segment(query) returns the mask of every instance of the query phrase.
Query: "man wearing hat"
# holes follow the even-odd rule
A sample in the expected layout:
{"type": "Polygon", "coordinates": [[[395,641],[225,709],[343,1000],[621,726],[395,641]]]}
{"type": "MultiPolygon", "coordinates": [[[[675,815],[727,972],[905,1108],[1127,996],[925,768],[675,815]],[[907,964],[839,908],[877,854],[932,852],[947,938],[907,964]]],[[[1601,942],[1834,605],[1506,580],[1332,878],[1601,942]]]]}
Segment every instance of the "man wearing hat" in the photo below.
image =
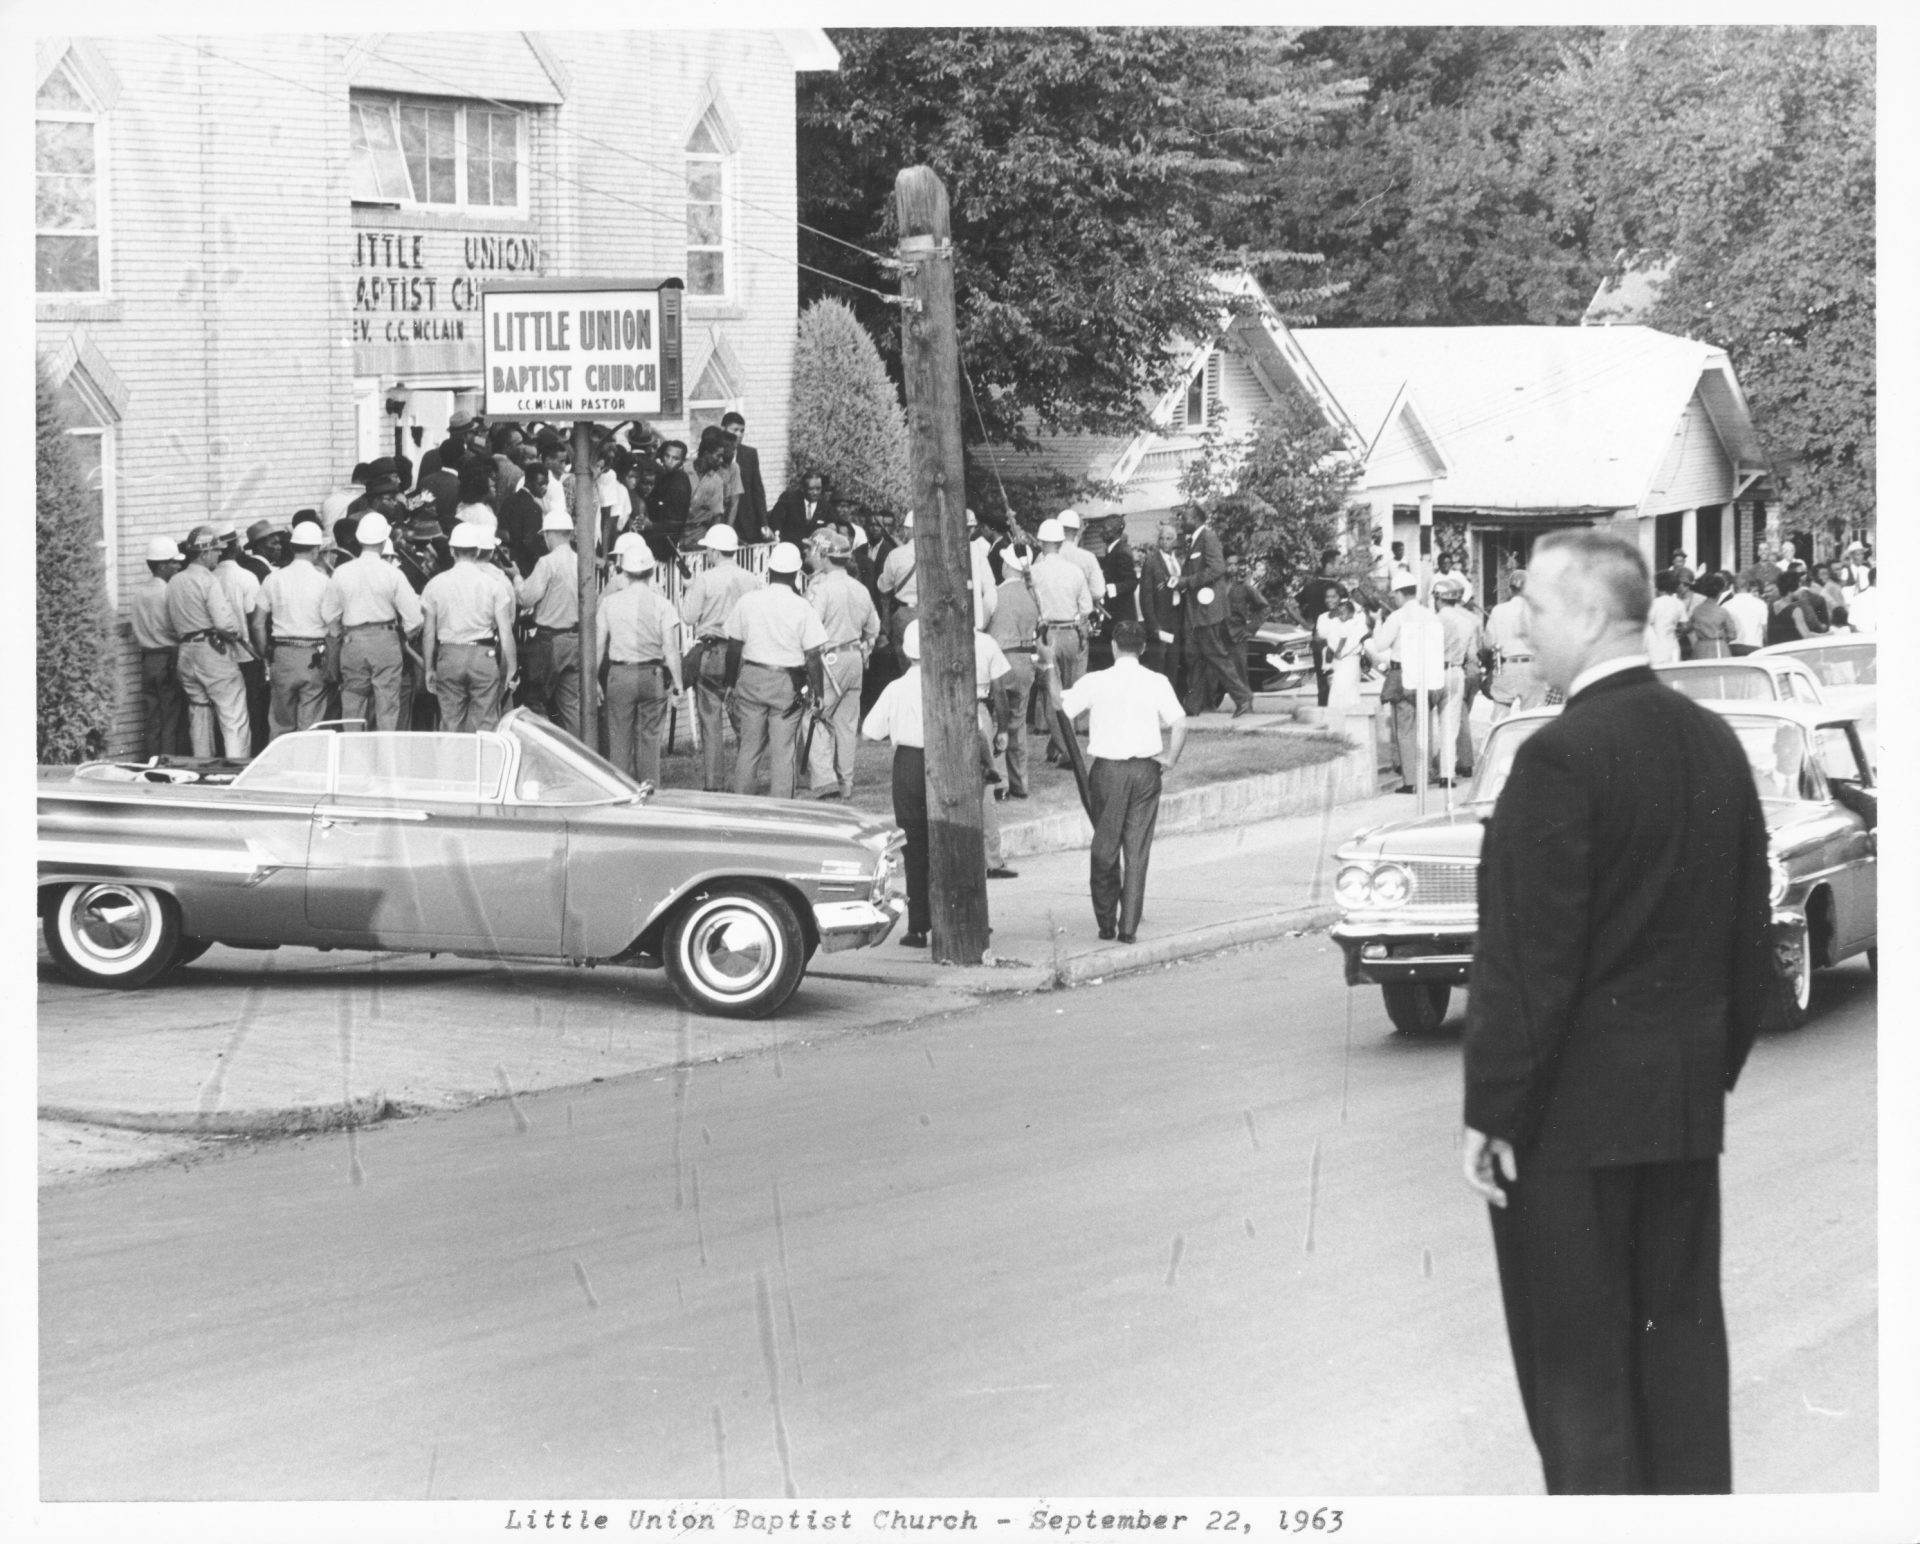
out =
{"type": "Polygon", "coordinates": [[[326,539],[311,509],[294,523],[290,538],[293,560],[267,575],[251,616],[255,648],[270,669],[269,738],[308,728],[325,717],[329,685],[326,672],[327,626],[322,603],[330,580],[317,561],[326,539]]]}
{"type": "Polygon", "coordinates": [[[1466,775],[1459,751],[1466,692],[1466,661],[1477,656],[1481,641],[1478,619],[1460,604],[1468,590],[1464,577],[1451,572],[1437,576],[1432,585],[1444,638],[1445,663],[1444,690],[1440,703],[1437,748],[1442,785],[1451,787],[1457,775],[1466,775]]]}
{"type": "Polygon", "coordinates": [[[1228,637],[1227,567],[1220,539],[1211,529],[1205,510],[1191,505],[1182,517],[1190,545],[1178,584],[1182,594],[1186,625],[1185,642],[1190,672],[1186,704],[1188,715],[1195,715],[1217,700],[1223,689],[1234,701],[1234,719],[1252,712],[1252,692],[1246,680],[1243,661],[1237,657],[1228,637]]]}
{"type": "Polygon", "coordinates": [[[210,524],[195,526],[185,545],[186,565],[167,581],[167,620],[179,642],[178,676],[188,704],[192,755],[206,759],[215,756],[214,721],[216,714],[229,759],[249,760],[251,740],[244,680],[229,651],[238,644],[246,623],[234,606],[229,590],[213,573],[227,544],[210,524]]]}
{"type": "MultiPolygon", "coordinates": [[[[288,523],[264,518],[251,523],[246,531],[245,550],[238,557],[239,563],[261,583],[274,571],[286,565],[291,556],[288,544],[288,523]]],[[[308,510],[299,512],[309,516],[315,512],[308,510]]]]}
{"type": "Polygon", "coordinates": [[[423,621],[422,653],[425,686],[437,699],[441,729],[464,733],[492,729],[500,717],[503,684],[518,670],[513,630],[515,603],[511,588],[483,557],[487,533],[471,523],[460,523],[450,537],[453,565],[429,579],[419,597],[423,621]]]}
{"type": "Polygon", "coordinates": [[[802,565],[799,549],[789,543],[778,543],[769,554],[767,583],[740,596],[723,628],[727,642],[725,686],[734,693],[740,740],[734,770],[734,792],[745,795],[757,792],[761,759],[768,758],[770,795],[781,800],[793,797],[796,775],[796,743],[803,682],[816,705],[825,701],[824,653],[829,638],[818,614],[796,590],[802,565]]]}
{"type": "Polygon", "coordinates": [[[387,518],[376,511],[360,515],[357,532],[360,554],[334,570],[322,599],[322,614],[340,687],[342,717],[359,720],[366,730],[392,730],[406,728],[400,717],[405,637],[417,634],[423,622],[418,598],[397,569],[386,561],[382,552],[390,534],[387,518]]]}
{"type": "Polygon", "coordinates": [[[268,702],[265,661],[250,648],[252,611],[260,591],[260,581],[244,563],[238,526],[231,518],[216,523],[216,535],[223,545],[214,574],[225,589],[242,624],[240,637],[234,645],[232,655],[243,679],[249,712],[250,743],[239,752],[229,747],[226,754],[242,759],[258,753],[266,742],[268,702]]]}
{"type": "Polygon", "coordinates": [[[182,566],[183,556],[178,546],[169,538],[155,537],[149,541],[146,557],[150,578],[134,586],[129,595],[129,621],[133,640],[140,653],[140,687],[143,718],[143,751],[147,757],[183,755],[188,747],[187,710],[178,675],[179,639],[168,616],[168,581],[182,566]]]}
{"type": "Polygon", "coordinates": [[[1516,567],[1508,577],[1509,599],[1489,609],[1484,629],[1494,668],[1486,692],[1494,707],[1494,722],[1513,712],[1535,708],[1545,701],[1547,685],[1536,664],[1525,597],[1526,571],[1516,567]]]}
{"type": "Polygon", "coordinates": [[[634,538],[619,555],[624,587],[604,594],[596,612],[596,632],[603,676],[611,762],[639,781],[659,784],[662,732],[669,707],[682,691],[682,663],[679,646],[679,617],[672,603],[651,580],[657,564],[650,549],[633,533],[623,533],[634,538]]]}
{"type": "Polygon", "coordinates": [[[526,705],[569,731],[591,739],[592,727],[580,724],[579,558],[573,545],[574,523],[566,514],[549,514],[543,518],[542,533],[548,549],[529,575],[515,586],[520,610],[531,615],[532,633],[526,652],[524,692],[526,705]]]}
{"type": "Polygon", "coordinates": [[[366,464],[365,492],[348,507],[347,514],[363,514],[371,510],[379,512],[391,519],[405,509],[400,496],[403,490],[403,481],[397,462],[391,457],[382,457],[366,464]]]}
{"type": "Polygon", "coordinates": [[[678,612],[696,640],[685,661],[686,676],[693,681],[702,759],[702,788],[711,793],[728,787],[724,734],[727,723],[727,622],[741,596],[762,586],[762,580],[737,565],[738,538],[729,526],[710,527],[699,542],[707,555],[707,566],[694,576],[681,595],[678,612]]]}
{"type": "Polygon", "coordinates": [[[889,639],[898,650],[907,625],[917,617],[917,556],[915,548],[914,513],[909,509],[901,519],[895,546],[887,555],[878,575],[877,586],[888,608],[885,624],[889,639]]]}
{"type": "MultiPolygon", "coordinates": [[[[1390,701],[1394,720],[1396,761],[1402,780],[1398,792],[1414,793],[1420,768],[1417,689],[1424,685],[1428,691],[1429,725],[1445,684],[1445,632],[1436,613],[1417,602],[1418,583],[1412,571],[1404,568],[1394,570],[1391,595],[1394,609],[1363,645],[1374,662],[1384,665],[1388,673],[1382,702],[1390,701]],[[1400,696],[1390,700],[1385,689],[1396,688],[1400,696]]],[[[1437,740],[1429,739],[1429,752],[1439,750],[1437,740]]]]}
{"type": "Polygon", "coordinates": [[[890,740],[893,747],[891,786],[893,818],[905,836],[904,863],[907,900],[907,927],[900,940],[901,946],[927,948],[931,921],[924,718],[918,622],[906,626],[899,645],[908,668],[880,692],[862,727],[863,737],[877,742],[890,740]]]}
{"type": "Polygon", "coordinates": [[[1105,575],[1097,556],[1081,547],[1084,521],[1078,511],[1070,508],[1060,512],[1056,518],[1063,534],[1061,556],[1078,568],[1087,585],[1096,610],[1102,609],[1107,595],[1105,575]]]}
{"type": "MultiPolygon", "coordinates": [[[[1063,553],[1066,532],[1059,518],[1043,519],[1036,536],[1042,553],[1032,566],[1031,581],[1040,616],[1039,641],[1050,647],[1063,688],[1072,686],[1084,671],[1086,635],[1095,603],[1083,570],[1063,553]]],[[[1069,765],[1069,751],[1061,737],[1058,720],[1049,713],[1047,761],[1055,765],[1069,765]]]]}
{"type": "Polygon", "coordinates": [[[879,639],[879,618],[867,590],[849,572],[854,550],[846,537],[828,527],[813,538],[822,563],[808,587],[807,600],[820,619],[828,641],[823,655],[825,686],[808,751],[809,788],[814,797],[852,799],[864,662],[879,639]]]}
{"type": "Polygon", "coordinates": [[[1005,797],[1023,800],[1028,799],[1028,720],[1036,677],[1036,658],[1041,616],[1031,573],[1034,552],[1023,542],[1015,542],[1002,550],[1003,579],[997,591],[996,604],[986,631],[1007,658],[1011,671],[1006,683],[1011,708],[1004,754],[1005,797]]]}

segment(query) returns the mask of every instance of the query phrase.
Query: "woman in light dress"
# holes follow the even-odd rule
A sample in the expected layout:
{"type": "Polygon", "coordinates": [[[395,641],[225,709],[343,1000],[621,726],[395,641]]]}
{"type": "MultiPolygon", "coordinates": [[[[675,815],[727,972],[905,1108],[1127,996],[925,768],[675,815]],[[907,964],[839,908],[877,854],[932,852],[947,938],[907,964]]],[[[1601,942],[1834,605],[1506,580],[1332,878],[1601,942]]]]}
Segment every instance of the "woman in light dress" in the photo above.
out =
{"type": "Polygon", "coordinates": [[[1317,619],[1316,631],[1324,647],[1329,683],[1326,717],[1327,726],[1337,729],[1344,727],[1346,715],[1360,710],[1361,643],[1370,630],[1368,621],[1343,589],[1332,607],[1317,619]]]}

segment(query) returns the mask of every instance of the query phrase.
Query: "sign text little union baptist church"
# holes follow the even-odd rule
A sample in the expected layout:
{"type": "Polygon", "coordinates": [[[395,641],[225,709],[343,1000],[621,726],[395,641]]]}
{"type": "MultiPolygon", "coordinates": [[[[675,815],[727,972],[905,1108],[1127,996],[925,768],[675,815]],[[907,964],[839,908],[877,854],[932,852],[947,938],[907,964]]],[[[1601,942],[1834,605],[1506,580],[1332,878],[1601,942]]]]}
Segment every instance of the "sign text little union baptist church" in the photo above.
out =
{"type": "Polygon", "coordinates": [[[642,282],[605,279],[545,280],[490,282],[481,296],[485,414],[490,420],[587,419],[610,421],[650,417],[677,417],[681,410],[680,282],[642,282]]]}

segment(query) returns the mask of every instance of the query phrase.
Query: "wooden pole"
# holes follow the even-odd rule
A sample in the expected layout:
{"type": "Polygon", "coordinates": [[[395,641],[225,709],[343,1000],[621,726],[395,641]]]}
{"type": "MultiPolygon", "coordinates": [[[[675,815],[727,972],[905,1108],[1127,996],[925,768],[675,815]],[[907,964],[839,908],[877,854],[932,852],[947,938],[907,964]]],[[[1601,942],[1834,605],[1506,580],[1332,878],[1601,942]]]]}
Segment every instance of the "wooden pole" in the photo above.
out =
{"type": "Polygon", "coordinates": [[[568,727],[582,743],[595,748],[598,692],[596,618],[599,586],[598,577],[600,520],[592,469],[592,426],[588,420],[574,420],[572,443],[573,473],[572,498],[578,563],[579,661],[578,720],[568,727]]]}
{"type": "Polygon", "coordinates": [[[902,355],[910,439],[929,824],[929,879],[932,921],[931,954],[936,961],[977,965],[985,954],[989,934],[983,831],[983,780],[978,751],[970,555],[966,538],[960,389],[949,209],[945,188],[929,167],[902,170],[895,183],[902,270],[902,355]]]}
{"type": "MultiPolygon", "coordinates": [[[[1432,755],[1430,718],[1431,696],[1426,671],[1426,648],[1421,644],[1422,663],[1416,695],[1417,739],[1419,751],[1419,772],[1416,780],[1416,814],[1425,815],[1428,791],[1429,763],[1432,755]]],[[[1433,497],[1429,492],[1419,495],[1419,561],[1416,576],[1417,580],[1416,603],[1426,614],[1421,617],[1422,630],[1427,625],[1431,612],[1430,602],[1433,547],[1433,497]]]]}

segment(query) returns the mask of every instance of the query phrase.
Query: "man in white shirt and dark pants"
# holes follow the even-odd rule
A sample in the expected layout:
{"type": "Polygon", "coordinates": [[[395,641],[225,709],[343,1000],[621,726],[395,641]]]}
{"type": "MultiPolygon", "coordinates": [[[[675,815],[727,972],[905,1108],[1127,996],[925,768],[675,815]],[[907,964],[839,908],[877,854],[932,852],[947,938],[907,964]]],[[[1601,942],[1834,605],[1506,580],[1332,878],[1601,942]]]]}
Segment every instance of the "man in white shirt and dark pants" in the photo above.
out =
{"type": "Polygon", "coordinates": [[[1146,635],[1139,621],[1116,622],[1113,635],[1114,666],[1083,677],[1062,693],[1052,647],[1043,644],[1038,653],[1049,693],[1070,717],[1084,711],[1089,714],[1090,798],[1094,829],[1090,867],[1091,896],[1100,938],[1132,943],[1137,933],[1163,774],[1177,762],[1187,737],[1187,720],[1168,678],[1141,665],[1146,635]],[[1163,751],[1161,729],[1170,731],[1163,751]]]}

